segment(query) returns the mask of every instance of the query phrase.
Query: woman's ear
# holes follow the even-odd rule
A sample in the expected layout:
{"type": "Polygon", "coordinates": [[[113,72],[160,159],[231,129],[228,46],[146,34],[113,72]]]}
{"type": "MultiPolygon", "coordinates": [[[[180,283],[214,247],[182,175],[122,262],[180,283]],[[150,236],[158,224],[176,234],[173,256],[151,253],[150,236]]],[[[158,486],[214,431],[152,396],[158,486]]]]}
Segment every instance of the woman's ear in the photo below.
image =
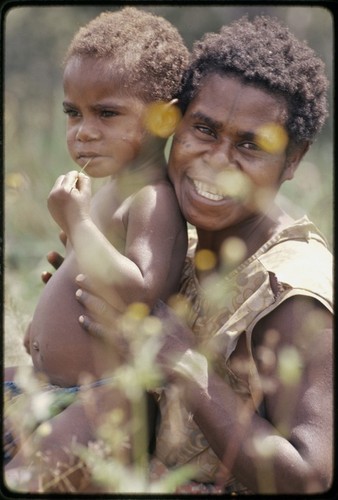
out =
{"type": "Polygon", "coordinates": [[[288,148],[286,160],[286,164],[283,172],[281,182],[293,179],[296,170],[302,159],[307,152],[310,146],[310,142],[308,141],[301,142],[303,143],[289,145],[288,148]]]}

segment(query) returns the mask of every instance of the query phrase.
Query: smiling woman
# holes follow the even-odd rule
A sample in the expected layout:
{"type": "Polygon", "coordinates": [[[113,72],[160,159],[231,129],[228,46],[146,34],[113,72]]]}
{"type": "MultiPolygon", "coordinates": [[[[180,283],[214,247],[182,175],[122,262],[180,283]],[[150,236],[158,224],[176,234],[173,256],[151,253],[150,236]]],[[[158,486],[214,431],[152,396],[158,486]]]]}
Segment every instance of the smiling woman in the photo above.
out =
{"type": "Polygon", "coordinates": [[[217,33],[208,34],[196,44],[183,89],[184,115],[175,135],[169,161],[169,175],[185,218],[196,227],[197,241],[191,246],[181,285],[181,294],[191,307],[183,323],[167,306],[159,305],[154,314],[163,321],[163,339],[158,361],[171,383],[163,387],[159,401],[161,416],[156,452],[159,459],[170,468],[189,463],[197,468],[195,480],[224,486],[223,492],[271,493],[319,493],[330,489],[332,478],[332,406],[333,402],[332,377],[332,257],[319,231],[306,217],[295,221],[276,204],[275,199],[282,182],[291,179],[315,135],[321,128],[327,113],[326,94],[328,84],[323,65],[310,48],[296,40],[289,30],[273,19],[262,16],[253,20],[241,19],[217,33]],[[235,172],[249,184],[243,196],[229,195],[226,181],[228,173],[235,172]],[[214,255],[211,266],[202,267],[205,256],[214,255]],[[229,258],[229,247],[236,254],[229,258]]]}
{"type": "Polygon", "coordinates": [[[172,149],[169,171],[182,210],[187,221],[199,228],[210,227],[210,223],[214,229],[232,227],[266,209],[262,204],[271,205],[282,183],[286,180],[292,179],[295,171],[307,147],[306,143],[286,149],[285,139],[283,148],[267,147],[262,139],[262,128],[269,124],[270,130],[282,130],[283,138],[287,135],[284,129],[287,115],[287,105],[286,101],[254,86],[246,85],[239,77],[214,74],[205,78],[204,83],[193,102],[189,105],[173,139],[182,147],[172,149]]]}

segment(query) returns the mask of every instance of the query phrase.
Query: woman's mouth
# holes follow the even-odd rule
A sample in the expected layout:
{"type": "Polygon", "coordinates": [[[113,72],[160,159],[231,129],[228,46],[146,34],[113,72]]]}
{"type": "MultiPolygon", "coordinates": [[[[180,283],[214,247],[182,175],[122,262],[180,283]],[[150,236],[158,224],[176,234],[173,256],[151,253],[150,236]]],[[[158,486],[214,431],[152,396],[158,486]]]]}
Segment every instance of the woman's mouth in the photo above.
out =
{"type": "Polygon", "coordinates": [[[201,196],[207,199],[214,201],[219,201],[223,200],[227,198],[227,196],[222,193],[213,185],[207,184],[207,183],[195,180],[191,180],[194,186],[197,193],[201,196]]]}

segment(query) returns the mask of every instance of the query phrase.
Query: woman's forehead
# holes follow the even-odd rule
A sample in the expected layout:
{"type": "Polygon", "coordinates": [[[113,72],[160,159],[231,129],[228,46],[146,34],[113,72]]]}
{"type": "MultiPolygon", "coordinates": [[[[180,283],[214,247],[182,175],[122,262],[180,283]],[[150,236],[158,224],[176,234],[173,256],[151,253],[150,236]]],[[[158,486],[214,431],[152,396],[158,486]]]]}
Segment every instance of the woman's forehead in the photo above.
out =
{"type": "Polygon", "coordinates": [[[275,95],[271,92],[257,85],[248,83],[239,78],[232,75],[221,75],[217,73],[213,73],[202,80],[199,91],[193,99],[188,107],[187,113],[200,113],[211,118],[220,123],[224,123],[236,119],[255,122],[268,122],[285,123],[287,116],[287,101],[279,95],[275,95]]]}

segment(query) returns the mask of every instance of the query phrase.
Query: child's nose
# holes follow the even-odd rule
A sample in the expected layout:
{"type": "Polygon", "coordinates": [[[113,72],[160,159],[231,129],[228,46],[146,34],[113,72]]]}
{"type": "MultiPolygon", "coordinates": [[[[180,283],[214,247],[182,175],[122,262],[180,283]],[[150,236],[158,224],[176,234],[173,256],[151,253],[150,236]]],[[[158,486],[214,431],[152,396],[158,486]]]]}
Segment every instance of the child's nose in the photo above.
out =
{"type": "Polygon", "coordinates": [[[98,139],[100,135],[100,131],[99,130],[95,125],[95,124],[90,121],[83,121],[79,126],[79,127],[76,134],[76,138],[78,141],[85,142],[94,140],[98,139]]]}

